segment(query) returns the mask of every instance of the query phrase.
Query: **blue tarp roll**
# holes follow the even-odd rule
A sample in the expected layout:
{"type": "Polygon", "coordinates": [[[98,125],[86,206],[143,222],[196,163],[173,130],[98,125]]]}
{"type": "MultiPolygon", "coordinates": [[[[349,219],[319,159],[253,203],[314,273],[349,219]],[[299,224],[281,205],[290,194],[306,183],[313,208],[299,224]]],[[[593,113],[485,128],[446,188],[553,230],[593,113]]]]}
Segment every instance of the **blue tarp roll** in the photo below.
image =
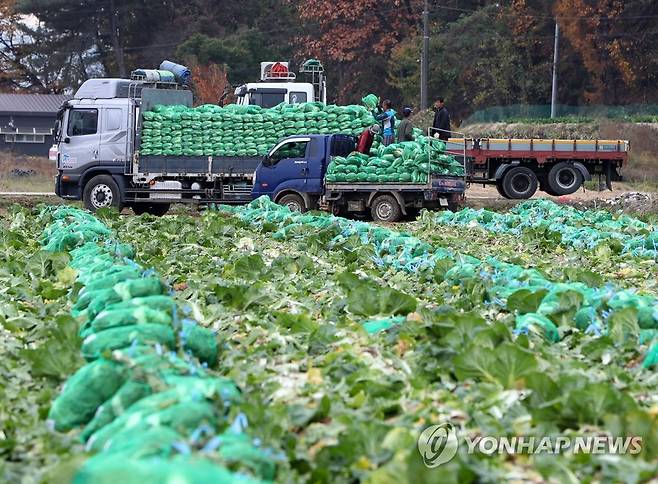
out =
{"type": "Polygon", "coordinates": [[[176,79],[179,83],[184,85],[188,83],[190,79],[191,75],[190,69],[182,65],[166,60],[164,60],[159,67],[160,70],[164,70],[171,71],[174,75],[176,79]]]}
{"type": "Polygon", "coordinates": [[[153,81],[155,82],[160,81],[160,75],[158,71],[157,70],[149,69],[138,69],[134,71],[133,70],[133,75],[143,76],[145,80],[149,81],[153,81]]]}

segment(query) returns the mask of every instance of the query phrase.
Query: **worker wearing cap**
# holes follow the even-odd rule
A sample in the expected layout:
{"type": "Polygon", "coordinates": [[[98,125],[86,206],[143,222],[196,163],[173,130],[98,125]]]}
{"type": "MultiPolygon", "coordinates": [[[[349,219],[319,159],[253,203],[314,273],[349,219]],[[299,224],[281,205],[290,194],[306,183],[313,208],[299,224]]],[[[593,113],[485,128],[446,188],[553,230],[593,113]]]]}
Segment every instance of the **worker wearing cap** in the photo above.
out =
{"type": "Polygon", "coordinates": [[[375,124],[365,129],[359,137],[357,144],[357,151],[365,154],[369,154],[371,148],[374,140],[374,137],[380,133],[381,129],[379,125],[375,124]]]}
{"type": "Polygon", "coordinates": [[[399,124],[397,132],[397,142],[414,141],[413,126],[410,117],[412,113],[412,109],[409,107],[404,107],[402,111],[403,120],[399,124]]]}

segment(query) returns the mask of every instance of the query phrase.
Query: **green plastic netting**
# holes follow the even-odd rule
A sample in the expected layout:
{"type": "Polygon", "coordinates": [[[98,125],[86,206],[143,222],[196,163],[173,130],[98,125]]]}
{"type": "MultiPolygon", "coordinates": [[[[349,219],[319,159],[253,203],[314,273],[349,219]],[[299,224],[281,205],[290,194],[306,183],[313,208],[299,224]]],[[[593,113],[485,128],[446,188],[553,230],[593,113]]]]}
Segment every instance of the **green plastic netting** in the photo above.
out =
{"type": "MultiPolygon", "coordinates": [[[[224,107],[209,104],[194,108],[177,105],[170,106],[158,105],[145,113],[140,148],[141,155],[200,156],[261,156],[267,154],[277,141],[289,135],[339,133],[357,136],[375,121],[370,111],[376,108],[379,99],[373,93],[362,98],[363,106],[352,105],[346,106],[325,105],[321,103],[284,104],[268,109],[252,106],[231,105],[224,107]]],[[[426,183],[429,174],[464,176],[463,166],[452,156],[445,153],[445,146],[443,142],[423,136],[421,130],[415,129],[414,134],[416,141],[400,143],[386,147],[381,144],[381,136],[376,137],[369,154],[352,153],[348,158],[335,157],[328,170],[327,181],[331,183],[342,182],[401,183],[426,183]]]]}
{"type": "Polygon", "coordinates": [[[429,138],[416,133],[416,141],[409,141],[388,145],[376,144],[368,155],[355,152],[346,157],[334,157],[327,170],[326,181],[330,183],[351,182],[384,183],[427,183],[430,175],[464,176],[464,166],[456,160],[454,156],[445,153],[445,145],[442,141],[429,138]]]}
{"type": "Polygon", "coordinates": [[[499,213],[484,209],[477,210],[466,208],[458,212],[443,212],[435,215],[434,220],[439,223],[455,226],[468,226],[477,225],[493,233],[520,235],[526,230],[535,229],[558,234],[561,243],[574,248],[593,249],[602,245],[607,245],[617,252],[644,258],[656,259],[658,255],[658,229],[652,225],[622,213],[616,214],[604,210],[590,211],[582,211],[570,206],[557,204],[548,199],[524,201],[506,213],[499,213]]]}
{"type": "Polygon", "coordinates": [[[157,105],[150,111],[145,112],[141,136],[140,155],[196,156],[261,156],[267,153],[279,139],[292,135],[315,134],[338,134],[358,135],[375,121],[371,113],[363,106],[354,105],[340,106],[312,102],[299,104],[282,104],[269,109],[258,106],[231,105],[227,106],[207,105],[191,108],[180,105],[157,105]]]}
{"type": "Polygon", "coordinates": [[[152,271],[146,271],[133,261],[134,249],[114,240],[112,232],[92,215],[74,208],[45,208],[41,219],[49,223],[43,234],[42,242],[48,250],[67,251],[71,257],[70,266],[77,271],[77,282],[83,286],[73,296],[72,312],[81,323],[82,354],[89,362],[68,379],[61,393],[53,402],[48,417],[55,430],[65,432],[78,428],[88,450],[97,453],[77,471],[74,482],[255,482],[270,482],[276,477],[276,461],[245,433],[246,419],[241,412],[231,422],[230,411],[243,402],[240,391],[231,380],[213,375],[206,368],[218,362],[218,346],[214,334],[191,319],[185,318],[165,283],[152,271]],[[228,468],[241,470],[237,475],[228,468]]]}
{"type": "MultiPolygon", "coordinates": [[[[274,238],[282,239],[306,236],[309,227],[315,230],[331,231],[333,238],[328,246],[338,245],[354,239],[374,247],[373,261],[378,265],[411,272],[434,271],[440,268],[439,274],[448,283],[466,291],[479,286],[483,291],[486,303],[495,305],[515,315],[516,321],[515,333],[537,333],[550,342],[560,341],[560,332],[572,328],[597,336],[608,335],[611,323],[619,315],[633,319],[645,333],[641,333],[644,343],[654,337],[648,332],[658,330],[658,301],[651,296],[639,294],[632,290],[616,288],[612,283],[601,287],[593,287],[581,282],[560,283],[550,280],[537,270],[503,262],[492,257],[480,259],[442,248],[433,247],[408,233],[396,231],[364,222],[355,221],[329,215],[312,215],[295,212],[274,203],[267,197],[262,197],[243,207],[220,206],[221,210],[231,213],[248,223],[258,226],[266,226],[274,238]],[[537,301],[536,304],[518,304],[525,301],[537,301]]],[[[373,332],[395,326],[389,321],[365,321],[366,330],[373,332]]],[[[655,364],[658,343],[653,343],[644,362],[645,367],[655,364]]]]}

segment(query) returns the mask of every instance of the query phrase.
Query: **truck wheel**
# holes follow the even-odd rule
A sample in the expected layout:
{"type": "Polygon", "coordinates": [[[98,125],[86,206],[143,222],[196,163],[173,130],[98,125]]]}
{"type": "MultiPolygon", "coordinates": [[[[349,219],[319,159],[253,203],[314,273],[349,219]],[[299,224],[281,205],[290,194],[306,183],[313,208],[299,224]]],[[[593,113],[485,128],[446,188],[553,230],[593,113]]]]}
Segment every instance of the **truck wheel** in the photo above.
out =
{"type": "Polygon", "coordinates": [[[408,220],[413,221],[417,219],[420,214],[421,209],[416,207],[408,207],[406,211],[407,213],[405,219],[406,220],[408,220]]]}
{"type": "Polygon", "coordinates": [[[123,206],[121,199],[121,195],[117,184],[110,175],[97,175],[87,182],[84,188],[83,195],[83,200],[85,208],[93,212],[101,208],[108,208],[113,207],[120,211],[122,210],[123,206]]]}
{"type": "Polygon", "coordinates": [[[539,190],[544,192],[552,196],[557,196],[557,194],[549,187],[547,179],[547,174],[543,174],[545,175],[540,175],[538,176],[539,182],[539,190]]]}
{"type": "Polygon", "coordinates": [[[277,203],[280,205],[288,207],[292,211],[302,212],[306,212],[307,208],[305,204],[304,200],[300,195],[294,194],[287,194],[280,198],[277,203]]]}
{"type": "Polygon", "coordinates": [[[508,198],[515,199],[528,199],[537,191],[538,181],[536,175],[529,168],[521,166],[515,166],[508,170],[503,177],[502,183],[502,187],[508,198]]]}
{"type": "Polygon", "coordinates": [[[371,206],[371,211],[372,217],[375,221],[390,222],[395,222],[401,219],[402,215],[401,209],[396,199],[390,195],[379,195],[373,202],[371,206]]]}
{"type": "Polygon", "coordinates": [[[456,212],[460,210],[462,205],[462,198],[460,194],[450,194],[447,199],[448,206],[448,210],[453,211],[451,212],[456,212]]]}
{"type": "Polygon", "coordinates": [[[502,183],[502,180],[496,180],[496,188],[499,194],[503,197],[507,199],[509,199],[510,198],[504,190],[502,183]]]}
{"type": "Polygon", "coordinates": [[[583,182],[583,175],[573,164],[566,162],[559,162],[550,169],[547,180],[549,187],[555,195],[566,195],[574,193],[579,189],[583,182]]]}
{"type": "Polygon", "coordinates": [[[132,209],[135,215],[141,215],[147,213],[156,216],[162,216],[166,214],[170,208],[170,204],[166,203],[158,204],[148,204],[140,203],[132,206],[132,209]]]}

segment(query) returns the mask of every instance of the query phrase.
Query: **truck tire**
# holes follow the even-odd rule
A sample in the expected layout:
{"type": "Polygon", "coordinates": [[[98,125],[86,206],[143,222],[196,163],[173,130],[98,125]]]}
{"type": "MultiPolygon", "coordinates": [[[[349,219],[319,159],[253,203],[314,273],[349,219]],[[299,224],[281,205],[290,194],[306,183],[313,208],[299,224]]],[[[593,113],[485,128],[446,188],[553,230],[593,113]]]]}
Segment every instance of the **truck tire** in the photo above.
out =
{"type": "Polygon", "coordinates": [[[304,200],[300,195],[294,194],[286,194],[280,198],[277,202],[280,205],[288,207],[292,211],[302,212],[303,213],[307,211],[307,208],[305,204],[304,200]]]}
{"type": "Polygon", "coordinates": [[[498,180],[496,180],[496,188],[499,194],[503,197],[507,199],[511,198],[506,193],[504,190],[502,183],[502,179],[498,180]]]}
{"type": "Polygon", "coordinates": [[[547,179],[547,174],[542,174],[544,175],[538,175],[539,183],[539,190],[544,192],[552,196],[557,196],[557,194],[549,187],[547,179]]]}
{"type": "Polygon", "coordinates": [[[502,187],[508,198],[515,199],[528,199],[536,192],[538,184],[538,179],[532,170],[523,166],[515,166],[506,171],[503,177],[502,183],[502,187]]]}
{"type": "Polygon", "coordinates": [[[372,220],[384,222],[395,222],[400,220],[402,216],[402,210],[394,196],[384,194],[376,197],[373,201],[371,207],[372,220]]]}
{"type": "Polygon", "coordinates": [[[462,198],[460,194],[452,194],[448,196],[447,200],[448,206],[448,210],[454,212],[461,210],[462,206],[462,198]]]}
{"type": "Polygon", "coordinates": [[[147,213],[156,216],[162,216],[166,214],[170,208],[170,204],[166,203],[152,204],[138,203],[131,207],[135,215],[141,215],[147,213]]]}
{"type": "Polygon", "coordinates": [[[97,175],[90,179],[85,185],[83,191],[83,202],[85,208],[93,212],[101,208],[115,208],[120,212],[123,207],[121,196],[118,186],[114,179],[109,175],[97,175]]]}
{"type": "Polygon", "coordinates": [[[583,175],[572,163],[564,162],[559,162],[552,167],[549,172],[547,178],[548,185],[554,195],[566,195],[574,193],[582,186],[583,180],[583,175]]]}

